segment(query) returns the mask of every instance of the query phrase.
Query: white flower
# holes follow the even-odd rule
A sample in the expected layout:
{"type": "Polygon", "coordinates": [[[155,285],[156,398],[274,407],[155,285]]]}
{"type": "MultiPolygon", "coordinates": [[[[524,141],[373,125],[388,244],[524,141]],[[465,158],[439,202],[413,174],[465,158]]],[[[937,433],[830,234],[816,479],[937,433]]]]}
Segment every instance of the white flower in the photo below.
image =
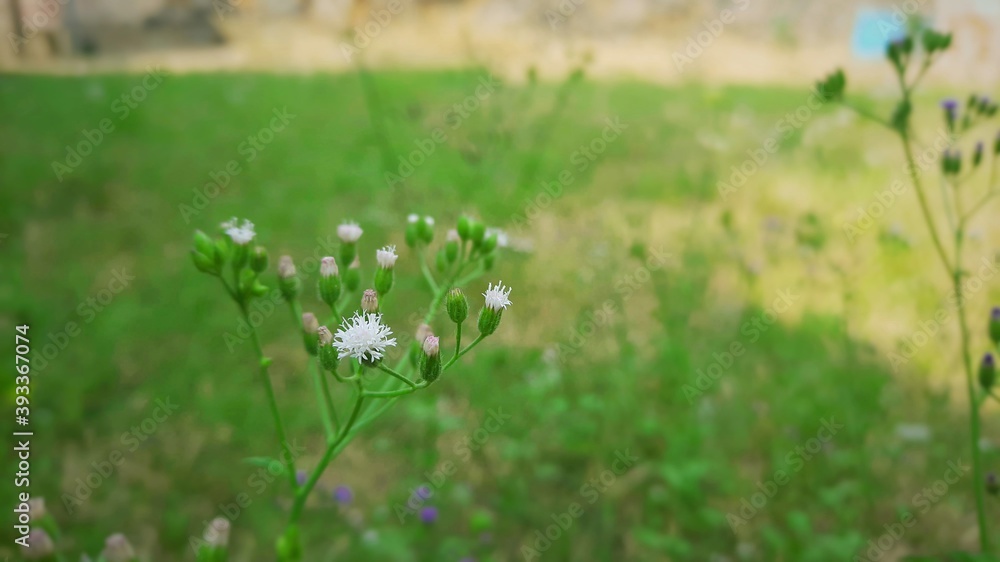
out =
{"type": "Polygon", "coordinates": [[[486,229],[485,234],[486,238],[496,233],[497,239],[497,246],[501,248],[506,248],[509,244],[509,239],[507,233],[497,228],[490,227],[486,229]]]}
{"type": "Polygon", "coordinates": [[[395,245],[389,245],[377,250],[376,256],[379,266],[384,269],[392,269],[398,257],[395,251],[395,245]]]}
{"type": "Polygon", "coordinates": [[[396,339],[389,337],[392,333],[390,328],[381,323],[382,314],[360,314],[356,313],[353,317],[343,323],[336,333],[333,344],[338,350],[338,358],[351,357],[361,360],[375,361],[383,358],[386,346],[396,346],[396,339]]]}
{"type": "Polygon", "coordinates": [[[321,262],[320,271],[321,276],[325,278],[339,275],[338,267],[334,258],[329,256],[322,258],[321,262]]]}
{"type": "Polygon", "coordinates": [[[409,224],[417,223],[420,219],[419,215],[418,215],[414,213],[410,213],[407,218],[409,224]]]}
{"type": "Polygon", "coordinates": [[[460,237],[456,229],[449,229],[446,235],[446,242],[460,242],[460,237]]]}
{"type": "Polygon", "coordinates": [[[354,222],[345,222],[338,226],[337,231],[338,236],[344,243],[354,243],[360,238],[364,231],[354,222]]]}
{"type": "Polygon", "coordinates": [[[500,280],[495,287],[491,284],[488,287],[487,291],[483,293],[485,300],[485,306],[494,311],[498,311],[512,304],[508,297],[511,291],[511,287],[505,287],[500,280]]]}
{"type": "Polygon", "coordinates": [[[429,216],[424,216],[424,220],[427,225],[427,226],[432,227],[435,225],[435,221],[433,217],[429,216]]]}
{"type": "Polygon", "coordinates": [[[255,235],[254,224],[248,220],[244,219],[241,226],[237,219],[234,217],[225,222],[221,226],[227,235],[231,238],[233,242],[239,245],[245,245],[254,239],[255,235]]]}

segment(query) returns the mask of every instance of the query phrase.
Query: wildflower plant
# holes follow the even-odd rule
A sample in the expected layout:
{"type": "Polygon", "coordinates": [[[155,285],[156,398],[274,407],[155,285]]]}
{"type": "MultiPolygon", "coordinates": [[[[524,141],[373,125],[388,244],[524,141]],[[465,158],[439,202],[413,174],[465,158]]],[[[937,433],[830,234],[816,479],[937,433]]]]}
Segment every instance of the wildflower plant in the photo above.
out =
{"type": "MultiPolygon", "coordinates": [[[[436,276],[427,262],[435,234],[433,218],[411,214],[405,228],[405,240],[433,297],[411,346],[391,365],[390,351],[398,345],[397,336],[383,316],[383,305],[394,286],[399,255],[394,245],[384,245],[373,252],[375,265],[370,286],[364,287],[359,245],[364,230],[356,223],[346,221],[336,229],[341,242],[338,255],[322,258],[315,292],[326,310],[321,314],[303,311],[304,284],[290,255],[280,257],[275,281],[291,313],[294,329],[301,333],[304,350],[310,358],[310,367],[325,437],[325,450],[313,469],[297,469],[270,374],[272,360],[265,355],[258,333],[248,318],[252,303],[270,292],[265,280],[269,253],[257,244],[253,223],[234,219],[222,224],[219,235],[213,238],[201,231],[195,233],[191,257],[198,270],[218,279],[247,322],[261,380],[284,460],[283,470],[293,497],[286,528],[275,543],[279,561],[288,562],[303,560],[299,526],[307,499],[328,466],[363,428],[385,413],[401,397],[424,391],[437,382],[460,358],[495,332],[508,305],[511,290],[500,282],[488,284],[477,322],[478,335],[463,347],[463,326],[469,315],[469,302],[461,288],[492,269],[503,234],[463,215],[434,254],[436,276]],[[454,337],[451,343],[430,329],[441,309],[447,310],[447,323],[453,325],[454,337]]],[[[198,562],[224,560],[230,522],[212,522],[198,548],[198,562]]]]}
{"type": "MultiPolygon", "coordinates": [[[[845,96],[847,80],[843,71],[838,69],[817,84],[817,91],[824,100],[839,102],[865,118],[882,126],[898,138],[902,147],[908,173],[933,244],[935,254],[951,285],[958,314],[961,354],[969,401],[969,436],[973,466],[979,545],[982,553],[994,553],[986,513],[986,495],[998,493],[995,472],[986,476],[981,446],[981,412],[988,398],[1000,399],[994,388],[996,380],[994,356],[988,353],[982,359],[977,372],[973,362],[972,337],[966,308],[965,279],[970,273],[963,260],[963,246],[971,224],[1000,192],[996,170],[1000,159],[1000,131],[983,128],[998,111],[997,102],[985,96],[970,95],[963,104],[955,99],[945,99],[940,105],[941,118],[949,140],[940,157],[940,192],[942,213],[934,213],[929,193],[914,155],[918,136],[914,126],[914,94],[927,72],[950,47],[953,36],[924,27],[918,23],[906,35],[888,44],[886,54],[899,88],[899,98],[887,116],[852,104],[845,96]],[[985,143],[980,136],[985,131],[989,136],[985,143]]],[[[1000,308],[994,308],[988,321],[988,334],[993,347],[1000,352],[1000,308]]]]}

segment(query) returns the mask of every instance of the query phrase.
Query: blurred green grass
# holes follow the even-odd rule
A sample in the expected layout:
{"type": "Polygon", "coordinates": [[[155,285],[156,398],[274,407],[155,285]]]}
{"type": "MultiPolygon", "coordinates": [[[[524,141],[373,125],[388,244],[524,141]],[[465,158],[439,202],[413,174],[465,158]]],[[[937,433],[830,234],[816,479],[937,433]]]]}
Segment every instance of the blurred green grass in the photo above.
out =
{"type": "MultiPolygon", "coordinates": [[[[817,282],[790,248],[772,269],[795,271],[770,285],[743,278],[719,225],[716,183],[772,130],[777,119],[804,103],[807,92],[783,88],[682,86],[587,82],[503,84],[456,129],[450,129],[448,109],[472,95],[485,70],[428,73],[381,72],[374,75],[389,143],[404,154],[440,126],[449,136],[398,190],[387,187],[359,76],[170,75],[126,119],[118,121],[111,104],[141,81],[139,76],[45,77],[7,76],[0,82],[0,218],[9,237],[0,242],[0,266],[9,280],[0,293],[2,327],[30,323],[36,351],[73,321],[81,330],[35,377],[33,494],[43,494],[65,530],[67,552],[96,552],[109,532],[123,531],[156,560],[190,559],[189,539],[249,485],[254,469],[240,459],[278,453],[249,348],[226,349],[222,334],[236,330],[237,312],[214,283],[194,270],[186,254],[193,228],[210,229],[231,216],[250,217],[272,255],[317,256],[341,219],[354,219],[363,225],[362,257],[385,243],[400,244],[407,213],[432,214],[439,222],[438,238],[461,212],[472,212],[534,249],[508,252],[492,274],[514,287],[513,306],[498,334],[432,392],[411,397],[373,426],[327,474],[322,486],[351,485],[358,495],[352,512],[343,513],[318,497],[303,530],[319,559],[456,560],[471,553],[483,560],[521,560],[522,547],[581,496],[581,487],[628,449],[641,460],[601,496],[541,558],[571,560],[830,560],[851,558],[910,505],[913,491],[940,479],[948,460],[964,457],[964,438],[905,443],[894,432],[900,421],[933,423],[936,435],[962,435],[963,411],[953,409],[946,392],[918,379],[892,381],[886,361],[807,291],[817,282]],[[396,520],[395,508],[498,407],[513,415],[431,498],[442,518],[433,528],[396,520]],[[806,292],[793,314],[780,316],[704,396],[689,403],[683,391],[719,352],[747,339],[742,325],[760,316],[784,286],[806,292]],[[121,434],[151,415],[154,400],[170,398],[180,407],[72,515],[60,499],[115,449],[124,449],[121,434]],[[846,427],[735,535],[725,518],[779,469],[831,417],[846,427]],[[117,127],[60,182],[51,165],[106,117],[117,127]],[[584,172],[574,169],[570,156],[616,116],[629,128],[584,172]],[[181,208],[231,159],[243,169],[188,223],[181,208]],[[296,116],[251,162],[244,161],[238,147],[283,108],[296,116]],[[559,350],[608,298],[622,311],[559,362],[559,350]],[[562,170],[571,170],[575,181],[523,229],[516,220],[562,170]],[[668,263],[626,297],[620,283],[662,245],[672,254],[668,263]],[[93,317],[80,307],[123,269],[136,280],[93,317]],[[719,301],[719,279],[729,300],[719,301]]],[[[828,113],[818,116],[823,143],[805,139],[816,123],[790,134],[753,183],[809,182],[801,190],[846,185],[819,195],[833,208],[886,183],[886,170],[866,154],[857,134],[828,113]]],[[[303,464],[316,461],[323,436],[304,363],[287,311],[280,306],[261,328],[290,430],[308,448],[303,464]]],[[[281,482],[267,487],[234,523],[234,558],[266,560],[289,503],[281,482]]],[[[964,482],[905,539],[915,549],[934,552],[954,549],[970,526],[971,483],[964,482]]],[[[402,251],[400,282],[384,307],[396,331],[413,330],[411,315],[427,302],[410,252],[402,251]]],[[[791,213],[747,186],[730,207],[747,230],[762,216],[791,213]]],[[[890,277],[920,261],[906,248],[883,254],[890,277]]],[[[824,278],[820,288],[826,300],[849,299],[850,287],[824,278]]],[[[934,304],[934,289],[925,287],[918,308],[934,304]]]]}

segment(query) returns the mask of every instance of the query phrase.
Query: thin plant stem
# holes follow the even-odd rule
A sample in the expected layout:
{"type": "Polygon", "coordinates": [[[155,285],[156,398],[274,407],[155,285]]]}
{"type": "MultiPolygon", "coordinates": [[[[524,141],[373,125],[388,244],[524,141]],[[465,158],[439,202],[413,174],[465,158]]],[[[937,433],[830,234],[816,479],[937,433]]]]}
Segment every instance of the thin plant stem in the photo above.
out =
{"type": "Polygon", "coordinates": [[[458,323],[456,326],[456,334],[455,353],[451,361],[457,360],[461,346],[462,327],[462,323],[458,323]]]}
{"type": "Polygon", "coordinates": [[[289,480],[292,490],[297,490],[295,460],[288,442],[268,370],[271,360],[264,355],[257,331],[250,322],[246,306],[241,301],[240,308],[246,322],[250,327],[252,344],[259,361],[259,373],[263,383],[282,450],[287,458],[289,480]]]}
{"type": "Polygon", "coordinates": [[[318,363],[318,359],[314,358],[310,363],[309,368],[313,381],[322,418],[326,439],[329,440],[335,436],[335,431],[332,421],[330,409],[332,405],[328,402],[329,396],[328,391],[324,391],[325,381],[325,374],[318,363]]]}
{"type": "Polygon", "coordinates": [[[403,381],[406,385],[412,389],[416,389],[417,384],[410,380],[406,377],[390,368],[382,364],[377,367],[384,372],[397,379],[403,381]]]}
{"type": "Polygon", "coordinates": [[[446,369],[456,362],[460,357],[469,351],[481,342],[487,336],[480,334],[477,338],[464,349],[459,352],[446,364],[444,366],[442,370],[446,369]]]}

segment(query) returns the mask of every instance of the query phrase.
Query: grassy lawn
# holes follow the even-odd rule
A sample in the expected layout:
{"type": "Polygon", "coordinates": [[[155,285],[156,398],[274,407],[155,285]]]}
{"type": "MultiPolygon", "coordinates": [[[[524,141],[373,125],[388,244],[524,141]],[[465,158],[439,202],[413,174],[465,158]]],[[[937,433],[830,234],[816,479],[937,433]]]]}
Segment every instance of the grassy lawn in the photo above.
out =
{"type": "MultiPolygon", "coordinates": [[[[237,310],[186,256],[194,228],[210,230],[230,216],[250,217],[273,258],[288,253],[300,263],[335,252],[335,225],[348,218],[363,225],[362,260],[386,242],[400,245],[397,285],[382,306],[395,332],[410,332],[430,298],[401,233],[409,212],[435,216],[438,242],[462,212],[508,230],[512,243],[489,276],[467,288],[475,308],[489,278],[511,284],[513,304],[498,332],[430,391],[407,398],[374,425],[326,472],[302,529],[318,560],[524,560],[526,547],[539,549],[542,560],[712,560],[809,561],[850,560],[909,510],[917,519],[889,555],[944,552],[974,546],[973,481],[968,473],[943,495],[932,490],[954,461],[969,462],[953,316],[903,365],[891,360],[948,299],[938,271],[929,271],[929,245],[909,189],[852,241],[841,226],[902,174],[902,159],[888,137],[832,108],[815,111],[798,127],[785,116],[806,104],[807,90],[689,85],[673,88],[571,79],[563,84],[490,82],[485,71],[327,76],[210,75],[166,76],[138,102],[120,98],[142,83],[142,76],[0,77],[0,242],[0,328],[29,323],[36,357],[32,494],[44,495],[64,530],[67,560],[99,551],[106,535],[121,530],[153,560],[192,560],[189,541],[215,515],[234,517],[233,560],[267,560],[290,503],[287,485],[243,460],[279,452],[249,345],[223,339],[239,329],[237,310]],[[431,481],[440,518],[433,526],[398,514],[415,487],[431,481]],[[770,137],[780,147],[724,199],[716,189],[770,137]],[[390,155],[419,152],[402,182],[387,182],[383,167],[390,155]],[[347,509],[329,499],[338,484],[353,487],[355,500],[347,509]],[[535,532],[568,520],[548,547],[535,532]],[[78,161],[66,151],[98,136],[103,137],[78,161]],[[638,459],[613,479],[606,476],[623,454],[638,459]],[[445,478],[438,469],[450,461],[457,469],[445,478]],[[576,503],[583,514],[564,517],[576,503]]],[[[279,304],[260,327],[288,428],[305,450],[299,465],[316,464],[324,439],[301,345],[286,307],[279,304]]],[[[973,262],[996,253],[997,227],[986,222],[968,250],[973,262]]],[[[1000,297],[995,281],[969,298],[982,314],[1000,297]]],[[[305,306],[319,310],[313,262],[305,306]]],[[[988,411],[985,434],[996,438],[1000,422],[988,411]]],[[[987,466],[997,470],[996,448],[987,452],[987,466]]]]}

